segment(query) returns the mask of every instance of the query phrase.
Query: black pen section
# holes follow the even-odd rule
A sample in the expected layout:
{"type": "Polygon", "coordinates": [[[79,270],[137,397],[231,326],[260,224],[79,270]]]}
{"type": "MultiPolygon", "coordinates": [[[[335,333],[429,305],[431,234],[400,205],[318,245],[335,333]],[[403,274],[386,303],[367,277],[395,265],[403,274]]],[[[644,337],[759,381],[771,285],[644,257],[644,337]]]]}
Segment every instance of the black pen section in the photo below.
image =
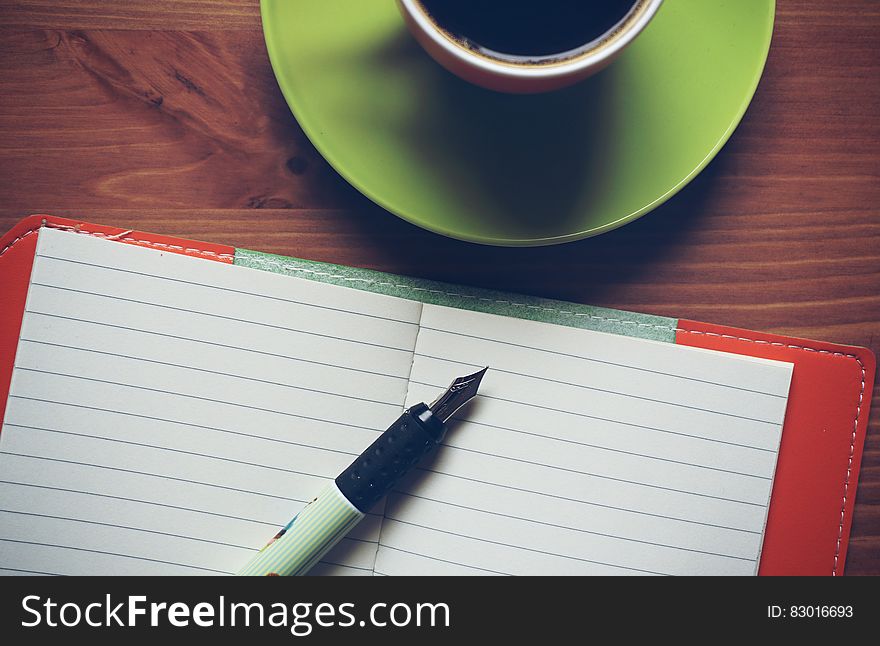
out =
{"type": "Polygon", "coordinates": [[[375,503],[388,493],[402,476],[428,452],[442,441],[447,428],[423,402],[408,409],[346,469],[335,480],[337,486],[344,496],[361,512],[367,513],[375,503]]]}

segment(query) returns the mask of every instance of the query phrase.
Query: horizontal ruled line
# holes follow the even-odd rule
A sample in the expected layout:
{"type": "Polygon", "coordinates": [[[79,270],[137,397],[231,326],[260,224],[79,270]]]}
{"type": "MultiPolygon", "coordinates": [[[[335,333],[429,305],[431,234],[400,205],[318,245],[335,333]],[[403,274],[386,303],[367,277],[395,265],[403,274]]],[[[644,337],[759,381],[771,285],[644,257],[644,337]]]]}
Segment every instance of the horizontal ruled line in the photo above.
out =
{"type": "Polygon", "coordinates": [[[381,405],[393,407],[400,410],[400,402],[389,402],[368,398],[328,391],[287,383],[268,380],[231,373],[162,361],[148,358],[57,343],[25,338],[21,338],[19,341],[52,347],[63,348],[88,353],[159,365],[209,374],[250,382],[282,387],[301,391],[381,405]]]}
{"type": "Polygon", "coordinates": [[[308,416],[303,415],[224,400],[215,399],[184,393],[113,381],[84,376],[50,371],[20,366],[16,366],[16,370],[25,371],[62,377],[79,380],[105,384],[192,399],[242,408],[324,423],[375,432],[386,430],[308,416]]]}
{"type": "Polygon", "coordinates": [[[477,512],[550,527],[578,532],[622,541],[643,544],[663,548],[749,562],[754,562],[754,559],[673,545],[616,535],[559,524],[542,521],[535,519],[512,515],[476,507],[468,506],[410,493],[397,491],[396,494],[420,499],[440,504],[477,512]]]}
{"type": "Polygon", "coordinates": [[[411,354],[411,350],[407,348],[401,348],[382,344],[343,338],[335,336],[278,325],[212,313],[196,311],[191,309],[182,308],[110,295],[35,282],[30,283],[34,286],[109,299],[115,301],[128,302],[141,305],[213,318],[295,333],[330,339],[346,343],[362,345],[411,354]]]}
{"type": "Polygon", "coordinates": [[[570,560],[589,563],[602,566],[654,575],[665,576],[672,576],[667,573],[658,572],[644,569],[625,566],[617,564],[609,563],[541,550],[513,544],[481,538],[469,535],[418,524],[409,521],[405,521],[398,518],[386,515],[386,519],[391,521],[413,526],[432,531],[467,539],[540,554],[570,560]]]}
{"type": "Polygon", "coordinates": [[[360,538],[350,536],[346,536],[341,539],[341,541],[352,541],[361,543],[374,544],[374,545],[378,544],[378,540],[372,540],[360,538]]]}
{"type": "Polygon", "coordinates": [[[638,510],[558,495],[540,491],[483,480],[437,470],[426,467],[416,467],[416,470],[424,471],[447,477],[483,484],[498,488],[507,489],[580,504],[618,511],[690,524],[755,535],[760,535],[760,532],[747,529],[728,526],[638,510]]]}
{"type": "Polygon", "coordinates": [[[223,287],[206,283],[164,276],[117,267],[104,265],[43,254],[36,254],[37,257],[68,263],[91,267],[108,271],[130,274],[146,278],[165,281],[216,290],[225,293],[235,293],[253,297],[298,305],[313,308],[371,318],[409,325],[418,325],[418,322],[410,321],[377,315],[287,298],[232,288],[227,286],[223,287]]]}
{"type": "MultiPolygon", "coordinates": [[[[80,437],[87,439],[118,443],[177,453],[260,468],[327,480],[327,476],[317,474],[239,460],[195,452],[124,440],[32,426],[28,426],[7,422],[4,426],[20,428],[37,431],[80,437]]],[[[226,489],[233,489],[233,488],[211,483],[205,483],[156,474],[140,472],[113,467],[57,459],[40,456],[31,456],[18,453],[14,454],[0,451],[0,454],[15,455],[22,457],[51,460],[61,462],[66,462],[99,468],[104,468],[173,480],[180,480],[194,484],[199,484],[226,489]]],[[[245,493],[251,493],[299,502],[308,502],[305,500],[298,500],[237,489],[233,490],[245,493]]]]}
{"type": "MultiPolygon", "coordinates": [[[[278,523],[202,510],[165,503],[82,490],[8,480],[0,480],[0,483],[4,484],[80,494],[151,505],[216,516],[276,527],[278,523]]],[[[4,452],[0,452],[0,454],[11,455],[28,459],[42,460],[99,469],[104,469],[157,478],[164,479],[217,488],[300,503],[307,503],[307,500],[284,497],[266,493],[251,491],[196,481],[125,469],[69,460],[4,452]]]]}
{"type": "Polygon", "coordinates": [[[4,513],[22,515],[78,523],[101,526],[136,532],[153,534],[203,543],[213,544],[255,552],[259,549],[225,542],[173,533],[103,522],[79,518],[72,518],[68,517],[5,509],[0,509],[0,514],[4,513]]]}
{"type": "MultiPolygon", "coordinates": [[[[248,518],[180,506],[164,503],[133,498],[75,489],[27,483],[15,481],[0,480],[0,484],[41,489],[103,498],[172,509],[192,513],[201,514],[242,521],[277,528],[279,524],[248,518]]],[[[86,466],[96,466],[83,463],[74,463],[86,466]]],[[[24,457],[34,457],[32,456],[20,456],[24,457]]]]}
{"type": "Polygon", "coordinates": [[[109,328],[116,329],[165,338],[195,343],[203,345],[255,354],[326,367],[407,381],[406,376],[370,370],[288,355],[239,346],[161,332],[81,318],[34,310],[28,310],[29,314],[109,328]]]}
{"type": "MultiPolygon", "coordinates": [[[[608,391],[601,391],[616,396],[641,400],[663,405],[668,405],[711,414],[776,426],[780,426],[779,422],[739,415],[731,413],[659,400],[608,391]]],[[[593,416],[569,410],[556,408],[535,403],[522,401],[484,394],[477,395],[487,400],[492,400],[546,410],[560,413],[592,418],[593,416]]],[[[410,383],[415,383],[421,385],[440,389],[444,386],[410,379],[410,383]]]]}
{"type": "MultiPolygon", "coordinates": [[[[656,432],[679,436],[687,438],[757,451],[775,454],[776,450],[745,444],[737,443],[701,436],[625,422],[594,416],[590,419],[656,432]]],[[[459,423],[472,424],[500,430],[529,435],[555,441],[594,446],[569,439],[549,436],[475,420],[457,416],[452,419],[459,423]]]]}
{"type": "MultiPolygon", "coordinates": [[[[618,391],[561,380],[493,367],[493,372],[497,372],[544,383],[552,383],[590,391],[659,404],[704,412],[768,424],[777,424],[777,422],[760,418],[755,418],[691,405],[678,402],[642,396],[636,394],[618,391]]],[[[480,364],[474,364],[446,359],[418,353],[413,353],[417,356],[433,360],[437,360],[460,365],[470,368],[480,366],[480,364]]],[[[500,400],[515,403],[515,400],[496,398],[500,400]]],[[[490,395],[487,399],[494,399],[490,395]]]]}
{"type": "MultiPolygon", "coordinates": [[[[735,471],[718,467],[709,466],[650,455],[637,453],[620,449],[571,440],[551,437],[539,434],[511,429],[494,425],[484,425],[494,429],[538,437],[551,441],[557,441],[631,456],[650,460],[654,460],[678,465],[709,470],[732,475],[747,477],[763,480],[772,480],[765,476],[735,471]]],[[[480,453],[482,452],[447,442],[443,445],[462,450],[480,453]]],[[[508,457],[498,454],[491,454],[504,458],[508,457]]],[[[466,424],[470,420],[461,420],[466,424]]],[[[480,425],[479,421],[472,423],[480,425]]],[[[541,465],[545,466],[555,466],[553,465],[541,465]]]]}
{"type": "Polygon", "coordinates": [[[326,560],[322,560],[318,562],[325,565],[329,565],[336,566],[356,570],[372,572],[372,568],[365,567],[332,561],[326,560]]]}
{"type": "Polygon", "coordinates": [[[3,425],[35,431],[79,437],[92,440],[115,443],[192,456],[212,460],[222,461],[241,465],[321,479],[325,481],[326,477],[315,473],[256,463],[215,455],[132,441],[60,430],[12,423],[7,423],[3,425]]]}
{"type": "MultiPolygon", "coordinates": [[[[675,378],[702,383],[778,398],[786,399],[787,395],[774,393],[751,389],[724,383],[654,370],[626,364],[613,362],[575,354],[541,348],[499,339],[479,336],[462,332],[430,327],[422,324],[420,328],[446,334],[450,334],[525,349],[607,365],[675,378]]],[[[423,355],[427,358],[444,360],[435,356],[423,355]]],[[[476,364],[464,364],[481,367],[476,364]]]]}
{"type": "MultiPolygon", "coordinates": [[[[386,544],[380,544],[379,550],[388,549],[435,561],[441,562],[471,569],[505,576],[512,576],[511,574],[504,572],[466,564],[408,550],[386,544]]],[[[374,572],[381,576],[388,576],[390,575],[377,571],[374,572]]]]}
{"type": "Polygon", "coordinates": [[[112,414],[176,425],[203,430],[262,440],[282,444],[312,449],[317,451],[328,452],[357,457],[358,453],[309,444],[249,433],[166,418],[140,414],[127,411],[89,406],[83,404],[16,395],[10,395],[10,398],[31,401],[112,414]]]}
{"type": "MultiPolygon", "coordinates": [[[[696,437],[708,441],[754,449],[763,450],[775,454],[777,451],[749,445],[733,443],[712,438],[696,436],[666,429],[612,419],[580,412],[576,412],[569,410],[555,408],[511,400],[488,396],[483,394],[477,394],[475,399],[483,398],[487,400],[495,400],[559,413],[599,421],[613,423],[629,427],[688,437],[696,437]]],[[[442,388],[442,386],[429,383],[412,380],[409,382],[433,388],[442,388]]],[[[779,423],[773,425],[779,427],[779,423]]]]}
{"type": "Polygon", "coordinates": [[[221,574],[232,575],[232,572],[203,567],[195,565],[150,558],[108,551],[42,542],[27,541],[0,537],[0,541],[42,547],[46,547],[93,553],[147,562],[157,563],[221,574]]]}
{"type": "MultiPolygon", "coordinates": [[[[15,457],[81,466],[89,468],[101,469],[197,485],[298,503],[308,503],[312,499],[301,499],[263,492],[243,489],[212,483],[122,468],[50,457],[0,451],[0,455],[7,455],[15,457]]],[[[58,487],[5,480],[0,480],[0,483],[18,486],[22,486],[81,494],[165,507],[255,523],[272,527],[278,527],[279,523],[248,518],[145,500],[129,498],[107,494],[58,487]]],[[[376,512],[368,512],[365,516],[382,516],[376,512]]]]}
{"type": "Polygon", "coordinates": [[[8,567],[0,567],[0,571],[14,572],[26,574],[31,574],[49,576],[66,576],[59,573],[31,570],[8,567]]]}
{"type": "Polygon", "coordinates": [[[472,453],[551,469],[628,484],[688,495],[759,507],[765,506],[764,504],[701,493],[632,480],[605,475],[587,471],[582,471],[565,467],[518,458],[450,445],[443,445],[448,448],[472,453]]]}

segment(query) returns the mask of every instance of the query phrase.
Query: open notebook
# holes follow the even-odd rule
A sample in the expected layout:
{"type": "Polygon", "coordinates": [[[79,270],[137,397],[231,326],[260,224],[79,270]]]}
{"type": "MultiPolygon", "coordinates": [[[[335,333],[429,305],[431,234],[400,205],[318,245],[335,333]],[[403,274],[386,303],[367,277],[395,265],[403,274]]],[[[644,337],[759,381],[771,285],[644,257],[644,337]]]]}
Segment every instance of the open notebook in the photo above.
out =
{"type": "Polygon", "coordinates": [[[424,303],[194,258],[44,227],[39,233],[0,441],[0,568],[9,573],[213,574],[234,572],[407,407],[432,398],[456,375],[489,364],[479,397],[463,410],[436,452],[327,556],[315,572],[339,574],[755,574],[758,568],[793,364],[424,303]]]}

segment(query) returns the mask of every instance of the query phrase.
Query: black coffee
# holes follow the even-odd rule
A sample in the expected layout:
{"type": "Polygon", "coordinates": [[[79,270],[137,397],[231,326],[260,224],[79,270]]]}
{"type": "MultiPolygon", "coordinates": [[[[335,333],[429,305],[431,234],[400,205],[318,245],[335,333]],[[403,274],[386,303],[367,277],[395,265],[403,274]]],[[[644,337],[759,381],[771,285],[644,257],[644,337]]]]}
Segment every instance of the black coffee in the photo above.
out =
{"type": "Polygon", "coordinates": [[[526,60],[545,61],[569,58],[593,47],[596,41],[610,32],[640,4],[642,0],[419,0],[435,23],[456,40],[486,56],[519,62],[526,60]]]}

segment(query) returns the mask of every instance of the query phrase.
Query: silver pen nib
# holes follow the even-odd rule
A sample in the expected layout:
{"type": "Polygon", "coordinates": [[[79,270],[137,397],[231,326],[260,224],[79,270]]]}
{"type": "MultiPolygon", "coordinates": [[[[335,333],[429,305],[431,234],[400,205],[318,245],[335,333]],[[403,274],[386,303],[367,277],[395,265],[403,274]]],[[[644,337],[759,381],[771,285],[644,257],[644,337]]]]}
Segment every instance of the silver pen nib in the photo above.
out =
{"type": "Polygon", "coordinates": [[[455,412],[476,395],[481,381],[489,366],[473,374],[456,378],[451,384],[429,407],[432,413],[444,424],[453,416],[455,412]]]}

